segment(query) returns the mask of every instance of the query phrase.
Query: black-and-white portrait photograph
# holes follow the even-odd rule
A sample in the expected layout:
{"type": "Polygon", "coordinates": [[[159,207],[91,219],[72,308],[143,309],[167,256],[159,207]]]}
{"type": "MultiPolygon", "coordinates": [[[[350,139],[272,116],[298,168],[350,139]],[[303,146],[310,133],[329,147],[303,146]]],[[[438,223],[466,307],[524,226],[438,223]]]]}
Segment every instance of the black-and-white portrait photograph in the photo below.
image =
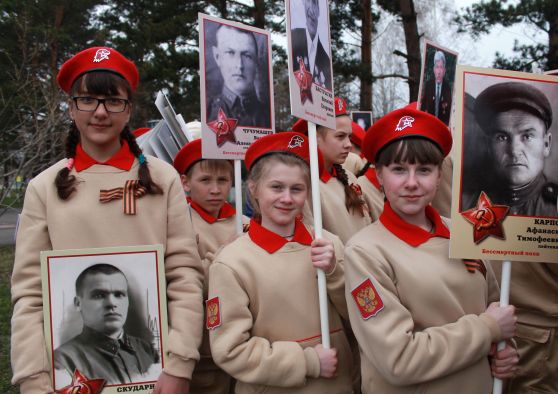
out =
{"type": "Polygon", "coordinates": [[[291,58],[292,71],[299,71],[301,60],[307,71],[311,73],[312,77],[312,82],[329,90],[332,90],[332,61],[329,38],[328,4],[327,0],[291,0],[290,3],[292,54],[291,58]]]}
{"type": "Polygon", "coordinates": [[[373,121],[372,112],[370,111],[351,111],[351,116],[352,120],[360,126],[363,130],[367,131],[370,126],[372,125],[373,121]]]}
{"type": "Polygon", "coordinates": [[[441,47],[429,41],[425,40],[423,55],[423,61],[421,77],[421,81],[419,89],[419,99],[418,108],[435,116],[447,125],[449,125],[452,112],[453,96],[455,77],[455,73],[458,54],[446,48],[441,47]]]}
{"type": "Polygon", "coordinates": [[[204,48],[205,79],[206,87],[205,97],[206,107],[206,122],[217,120],[220,109],[224,112],[227,118],[233,118],[237,120],[238,127],[249,127],[270,129],[272,127],[270,87],[272,83],[269,71],[269,61],[270,49],[268,45],[268,37],[253,30],[211,20],[205,19],[203,25],[205,41],[204,48]]]}
{"type": "Polygon", "coordinates": [[[45,330],[50,335],[54,375],[53,379],[56,390],[70,385],[75,370],[90,379],[105,379],[105,387],[155,382],[163,369],[163,342],[166,338],[166,310],[163,261],[155,248],[150,251],[118,253],[93,253],[85,252],[78,255],[56,255],[56,251],[50,252],[50,256],[43,259],[48,273],[42,283],[48,283],[49,312],[50,330],[45,330]]]}
{"type": "Polygon", "coordinates": [[[551,81],[516,78],[499,75],[487,75],[475,73],[465,73],[464,80],[462,191],[460,205],[460,212],[476,206],[480,192],[484,191],[493,204],[510,206],[509,216],[548,217],[558,217],[558,147],[556,143],[558,125],[556,121],[558,113],[558,85],[551,81]]]}

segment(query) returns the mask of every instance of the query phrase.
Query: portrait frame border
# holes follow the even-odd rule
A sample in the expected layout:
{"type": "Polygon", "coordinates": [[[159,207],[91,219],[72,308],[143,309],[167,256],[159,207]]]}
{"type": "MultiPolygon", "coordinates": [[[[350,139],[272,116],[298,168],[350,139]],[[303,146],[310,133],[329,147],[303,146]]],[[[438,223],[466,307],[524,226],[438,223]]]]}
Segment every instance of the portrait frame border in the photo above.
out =
{"type": "MultiPolygon", "coordinates": [[[[558,77],[549,75],[458,65],[456,69],[454,128],[453,132],[454,140],[452,151],[453,162],[451,220],[452,225],[450,241],[450,258],[481,259],[490,260],[558,263],[557,245],[549,245],[546,239],[554,239],[558,242],[558,235],[532,234],[533,229],[555,231],[558,218],[542,216],[509,215],[501,222],[505,240],[490,236],[475,244],[473,226],[461,214],[468,209],[462,208],[463,190],[465,134],[466,127],[465,120],[466,95],[469,91],[466,87],[466,75],[491,78],[499,78],[521,82],[527,81],[554,84],[558,91],[558,77]],[[526,238],[540,239],[541,241],[527,240],[526,238]]],[[[553,101],[549,99],[553,110],[558,109],[558,105],[552,105],[553,101]]],[[[495,83],[487,83],[483,90],[495,83]]]]}
{"type": "MultiPolygon", "coordinates": [[[[112,247],[40,251],[43,310],[45,343],[49,362],[51,366],[50,375],[55,391],[62,388],[56,388],[54,369],[54,349],[53,332],[51,284],[52,280],[51,265],[56,258],[74,258],[100,256],[108,256],[138,254],[153,254],[154,269],[157,275],[155,279],[157,286],[157,295],[160,341],[161,370],[163,370],[166,362],[168,362],[167,352],[168,342],[168,321],[164,256],[164,245],[155,245],[122,246],[112,247]]],[[[122,392],[122,387],[132,388],[134,392],[143,393],[152,393],[156,380],[138,382],[106,386],[101,390],[101,394],[110,394],[122,392]]],[[[88,379],[96,379],[99,377],[87,376],[88,379]]]]}

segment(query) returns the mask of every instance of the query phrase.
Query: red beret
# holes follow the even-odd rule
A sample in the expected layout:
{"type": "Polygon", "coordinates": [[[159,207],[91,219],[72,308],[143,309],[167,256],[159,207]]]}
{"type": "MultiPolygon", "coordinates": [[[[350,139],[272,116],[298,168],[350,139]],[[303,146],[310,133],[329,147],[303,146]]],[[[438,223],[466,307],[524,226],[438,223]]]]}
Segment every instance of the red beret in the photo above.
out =
{"type": "Polygon", "coordinates": [[[418,102],[416,101],[409,103],[405,108],[417,109],[418,107],[418,102]]]}
{"type": "Polygon", "coordinates": [[[378,152],[389,143],[401,139],[413,137],[425,138],[435,143],[441,150],[444,156],[447,156],[451,149],[452,145],[452,136],[447,126],[441,120],[428,113],[411,108],[405,107],[400,109],[393,111],[384,116],[372,125],[368,130],[364,138],[362,146],[362,153],[370,163],[374,163],[378,152]]]}
{"type": "Polygon", "coordinates": [[[197,162],[202,160],[202,139],[196,139],[183,146],[176,156],[173,162],[173,167],[177,170],[179,174],[185,174],[190,167],[197,162]]]}
{"type": "Polygon", "coordinates": [[[143,128],[138,128],[133,131],[132,132],[132,133],[136,139],[137,138],[151,130],[151,128],[147,127],[141,127],[143,128]]]}
{"type": "MultiPolygon", "coordinates": [[[[336,97],[334,99],[335,115],[336,117],[345,115],[348,116],[347,107],[346,101],[342,98],[336,97]]],[[[308,134],[308,125],[306,120],[302,119],[298,119],[291,128],[293,131],[305,134],[308,134]]]]}
{"type": "MultiPolygon", "coordinates": [[[[281,132],[264,136],[252,143],[246,152],[245,157],[245,165],[249,171],[253,164],[260,158],[272,153],[291,153],[301,158],[310,165],[309,143],[307,135],[295,132],[281,132]]],[[[318,150],[319,173],[321,174],[324,166],[323,162],[323,158],[320,151],[318,150]]]]}
{"type": "Polygon", "coordinates": [[[338,97],[335,97],[334,101],[335,109],[335,115],[336,117],[344,115],[348,115],[347,110],[347,105],[346,101],[342,98],[338,97]]]}
{"type": "Polygon", "coordinates": [[[135,91],[139,81],[139,73],[134,63],[127,59],[117,51],[111,48],[105,47],[92,47],[78,53],[65,62],[60,69],[57,77],[57,81],[62,90],[67,93],[76,79],[85,73],[93,71],[107,71],[115,73],[124,78],[129,84],[132,90],[135,91]]]}
{"type": "Polygon", "coordinates": [[[362,146],[362,142],[366,133],[364,129],[359,125],[355,122],[353,120],[352,125],[352,133],[350,137],[351,142],[360,147],[362,146]]]}

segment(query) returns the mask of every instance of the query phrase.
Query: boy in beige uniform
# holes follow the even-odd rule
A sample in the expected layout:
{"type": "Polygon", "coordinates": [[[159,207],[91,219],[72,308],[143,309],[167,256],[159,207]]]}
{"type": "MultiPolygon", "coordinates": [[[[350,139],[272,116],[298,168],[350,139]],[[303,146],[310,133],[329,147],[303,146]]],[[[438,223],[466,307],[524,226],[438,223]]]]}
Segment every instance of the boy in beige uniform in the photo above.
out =
{"type": "Polygon", "coordinates": [[[351,393],[351,355],[341,321],[342,316],[347,316],[344,295],[342,244],[334,235],[326,233],[326,239],[314,240],[310,231],[297,217],[308,195],[309,169],[303,160],[309,162],[307,136],[286,132],[263,137],[252,144],[246,153],[245,163],[250,170],[249,188],[258,220],[251,220],[249,231],[221,249],[210,268],[209,299],[207,303],[207,325],[210,330],[211,350],[216,363],[236,379],[236,393],[351,393]],[[332,349],[323,349],[320,344],[320,320],[315,266],[321,250],[327,249],[327,266],[322,266],[327,275],[329,321],[332,349]],[[325,360],[335,354],[334,370],[325,360]]]}
{"type": "MultiPolygon", "coordinates": [[[[202,160],[202,139],[196,139],[183,147],[176,156],[173,165],[180,175],[185,192],[190,194],[187,198],[195,236],[204,271],[204,300],[207,299],[207,293],[209,277],[209,268],[218,249],[233,239],[236,233],[236,227],[235,223],[236,211],[226,200],[232,186],[233,176],[233,169],[231,163],[225,160],[202,160]]],[[[227,394],[231,392],[233,387],[233,379],[215,364],[211,355],[208,330],[204,328],[202,344],[200,351],[200,361],[197,365],[192,376],[191,389],[192,393],[201,394],[227,394]]]]}
{"type": "Polygon", "coordinates": [[[405,108],[386,115],[372,126],[364,140],[363,151],[369,161],[375,163],[379,182],[385,190],[386,202],[379,220],[367,227],[350,240],[346,246],[346,290],[351,324],[360,346],[363,393],[426,393],[431,394],[454,393],[491,393],[492,379],[488,357],[492,344],[512,336],[515,324],[512,307],[498,308],[497,304],[487,305],[498,298],[498,286],[492,270],[481,261],[463,261],[448,258],[449,242],[449,221],[441,217],[429,203],[440,180],[440,164],[451,148],[451,136],[444,124],[434,117],[421,111],[405,108]],[[418,162],[418,157],[427,157],[426,162],[418,162]]]}
{"type": "Polygon", "coordinates": [[[161,244],[165,247],[165,270],[170,328],[167,344],[168,356],[154,392],[174,393],[187,391],[191,375],[199,355],[198,348],[201,342],[203,311],[201,304],[203,272],[196,248],[187,207],[178,176],[172,167],[158,159],[144,156],[127,126],[131,105],[128,99],[140,80],[135,65],[111,48],[87,48],[62,65],[57,79],[62,89],[77,97],[70,102],[70,113],[74,122],[66,146],[67,157],[45,170],[29,183],[19,224],[12,282],[12,299],[14,306],[12,321],[11,358],[14,375],[12,382],[19,385],[22,393],[52,393],[54,388],[50,377],[52,362],[47,356],[43,323],[40,251],[48,250],[104,247],[130,245],[161,244]],[[119,189],[126,199],[118,198],[119,189]]]}
{"type": "MultiPolygon", "coordinates": [[[[510,303],[516,306],[518,319],[517,333],[514,338],[518,348],[519,356],[518,370],[514,377],[505,381],[504,392],[508,394],[532,393],[558,393],[558,264],[552,263],[518,262],[513,261],[512,266],[510,288],[510,303]]],[[[497,278],[501,278],[502,262],[491,262],[497,278]]]]}

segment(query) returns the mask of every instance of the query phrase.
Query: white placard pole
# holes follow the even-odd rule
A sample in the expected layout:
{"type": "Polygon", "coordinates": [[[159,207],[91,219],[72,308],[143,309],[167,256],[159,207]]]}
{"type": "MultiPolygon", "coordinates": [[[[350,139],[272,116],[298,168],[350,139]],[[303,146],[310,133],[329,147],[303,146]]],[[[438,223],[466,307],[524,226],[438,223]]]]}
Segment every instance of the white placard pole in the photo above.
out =
{"type": "Polygon", "coordinates": [[[235,215],[236,223],[236,234],[242,234],[243,230],[242,218],[243,214],[242,209],[242,189],[241,166],[241,160],[236,159],[234,162],[234,175],[235,195],[235,199],[236,217],[235,215]]]}
{"type": "MultiPolygon", "coordinates": [[[[510,281],[511,277],[511,261],[503,261],[502,268],[501,284],[500,297],[500,306],[504,307],[509,305],[510,281]]],[[[503,381],[500,379],[494,379],[493,388],[493,394],[501,394],[503,387],[503,381]]],[[[500,341],[497,346],[497,351],[500,351],[504,349],[506,345],[506,341],[500,341]]]]}
{"type": "MultiPolygon", "coordinates": [[[[322,224],[321,205],[319,187],[320,178],[319,169],[316,130],[316,124],[308,121],[308,130],[310,157],[311,183],[312,201],[315,235],[316,239],[323,238],[322,231],[322,224]]],[[[327,349],[331,347],[330,342],[330,338],[327,291],[325,272],[320,269],[317,270],[321,329],[322,341],[323,347],[327,349]]]]}

